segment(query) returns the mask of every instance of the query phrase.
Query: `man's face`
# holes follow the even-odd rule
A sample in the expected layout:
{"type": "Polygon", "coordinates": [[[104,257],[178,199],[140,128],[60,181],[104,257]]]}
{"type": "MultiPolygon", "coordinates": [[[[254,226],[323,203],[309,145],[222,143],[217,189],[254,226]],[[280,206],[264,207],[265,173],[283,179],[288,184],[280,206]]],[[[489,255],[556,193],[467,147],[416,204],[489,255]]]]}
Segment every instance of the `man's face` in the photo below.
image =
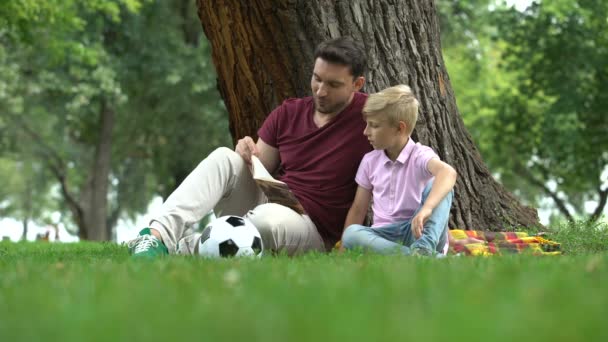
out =
{"type": "Polygon", "coordinates": [[[364,77],[354,78],[348,66],[330,63],[318,57],[315,62],[311,83],[311,87],[316,109],[319,113],[326,114],[337,114],[349,104],[355,92],[361,89],[364,82],[364,77]]]}

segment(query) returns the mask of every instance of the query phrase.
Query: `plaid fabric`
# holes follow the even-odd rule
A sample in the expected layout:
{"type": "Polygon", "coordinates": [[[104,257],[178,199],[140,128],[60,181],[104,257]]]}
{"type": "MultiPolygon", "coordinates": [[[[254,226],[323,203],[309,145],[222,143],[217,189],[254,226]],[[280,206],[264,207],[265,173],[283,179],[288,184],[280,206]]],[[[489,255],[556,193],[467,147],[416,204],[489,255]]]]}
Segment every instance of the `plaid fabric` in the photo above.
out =
{"type": "Polygon", "coordinates": [[[469,238],[475,238],[484,241],[480,243],[455,243],[451,244],[449,254],[461,254],[473,256],[483,255],[506,254],[529,253],[536,255],[561,255],[561,245],[554,241],[549,240],[539,236],[530,236],[524,232],[497,232],[466,230],[455,229],[449,231],[454,240],[465,240],[469,238]]]}

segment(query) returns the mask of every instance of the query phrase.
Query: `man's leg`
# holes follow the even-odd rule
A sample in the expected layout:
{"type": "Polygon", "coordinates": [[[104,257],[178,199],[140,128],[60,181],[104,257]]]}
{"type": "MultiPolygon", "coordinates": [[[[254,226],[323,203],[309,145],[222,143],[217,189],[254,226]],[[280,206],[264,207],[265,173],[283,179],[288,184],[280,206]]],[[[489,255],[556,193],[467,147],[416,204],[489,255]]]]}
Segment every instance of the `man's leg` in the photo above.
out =
{"type": "MultiPolygon", "coordinates": [[[[286,252],[289,256],[298,255],[310,251],[314,251],[325,252],[325,248],[324,243],[315,226],[308,216],[299,214],[289,208],[273,203],[265,203],[258,206],[248,212],[245,217],[250,220],[259,231],[263,241],[264,253],[269,254],[286,252]]],[[[179,254],[196,254],[196,249],[200,239],[201,233],[197,233],[192,235],[186,236],[179,241],[177,249],[179,254]]]]}
{"type": "Polygon", "coordinates": [[[409,226],[409,221],[405,221],[407,222],[390,224],[382,227],[373,228],[361,225],[352,225],[346,228],[342,237],[342,245],[347,249],[361,248],[383,254],[401,253],[407,255],[411,254],[410,248],[400,243],[403,241],[408,240],[411,233],[409,226]]]}
{"type": "Polygon", "coordinates": [[[265,252],[278,253],[285,252],[290,256],[301,254],[310,251],[316,251],[323,252],[326,250],[323,240],[319,234],[314,224],[307,215],[301,215],[291,209],[275,203],[266,203],[258,206],[249,212],[246,216],[256,227],[260,232],[263,241],[265,252]]]}
{"type": "MultiPolygon", "coordinates": [[[[412,249],[417,250],[423,254],[432,254],[435,252],[443,253],[448,237],[448,225],[449,215],[454,191],[450,191],[439,203],[434,209],[432,213],[424,225],[422,235],[419,239],[414,241],[413,234],[410,234],[410,238],[404,241],[404,245],[409,245],[412,249]]],[[[427,183],[423,192],[420,208],[414,213],[414,217],[424,204],[432,188],[433,181],[432,180],[427,183]]]]}
{"type": "Polygon", "coordinates": [[[217,207],[221,211],[221,215],[234,215],[243,216],[252,208],[264,201],[265,197],[253,180],[249,168],[240,156],[228,148],[223,147],[215,150],[196,167],[167,199],[163,204],[159,214],[151,220],[150,227],[159,232],[163,242],[171,253],[176,252],[176,242],[182,238],[187,228],[201,220],[209,211],[217,207]]]}

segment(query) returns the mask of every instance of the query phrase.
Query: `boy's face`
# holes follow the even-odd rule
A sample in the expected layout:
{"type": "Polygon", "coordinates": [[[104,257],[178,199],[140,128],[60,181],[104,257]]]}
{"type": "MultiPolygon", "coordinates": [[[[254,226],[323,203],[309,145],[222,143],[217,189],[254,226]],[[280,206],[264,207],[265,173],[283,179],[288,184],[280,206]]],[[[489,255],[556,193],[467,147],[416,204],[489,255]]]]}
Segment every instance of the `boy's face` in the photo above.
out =
{"type": "Polygon", "coordinates": [[[337,114],[349,104],[355,92],[362,88],[364,81],[363,77],[354,78],[348,66],[330,63],[318,57],[315,62],[311,83],[311,87],[315,105],[315,109],[320,113],[325,114],[337,114]]]}
{"type": "Polygon", "coordinates": [[[374,149],[390,149],[397,147],[401,144],[403,135],[399,128],[399,126],[391,123],[385,115],[380,113],[380,114],[365,116],[366,126],[363,132],[374,149]]]}

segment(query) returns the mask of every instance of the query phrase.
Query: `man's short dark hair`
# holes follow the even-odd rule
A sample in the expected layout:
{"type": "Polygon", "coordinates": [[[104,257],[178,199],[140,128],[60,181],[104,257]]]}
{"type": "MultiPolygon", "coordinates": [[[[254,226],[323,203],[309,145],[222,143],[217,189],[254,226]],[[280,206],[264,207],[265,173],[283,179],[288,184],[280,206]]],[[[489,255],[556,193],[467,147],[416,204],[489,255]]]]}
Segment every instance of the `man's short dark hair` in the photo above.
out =
{"type": "Polygon", "coordinates": [[[349,37],[341,37],[323,42],[317,46],[314,57],[314,59],[321,58],[326,61],[332,63],[344,65],[350,67],[353,77],[356,78],[365,74],[367,65],[367,57],[363,45],[349,37]]]}

